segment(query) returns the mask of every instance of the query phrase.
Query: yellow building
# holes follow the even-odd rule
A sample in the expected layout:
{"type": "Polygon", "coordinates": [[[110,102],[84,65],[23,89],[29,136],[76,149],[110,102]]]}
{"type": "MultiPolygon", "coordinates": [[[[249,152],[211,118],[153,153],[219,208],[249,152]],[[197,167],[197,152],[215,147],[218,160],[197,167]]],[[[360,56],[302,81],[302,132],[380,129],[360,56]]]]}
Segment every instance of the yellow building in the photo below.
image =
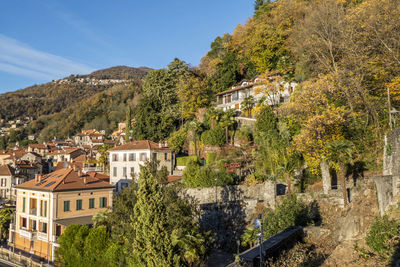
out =
{"type": "Polygon", "coordinates": [[[92,224],[92,216],[97,213],[103,211],[112,206],[112,197],[114,186],[110,185],[105,177],[96,173],[84,173],[76,168],[61,169],[49,174],[41,176],[37,176],[32,180],[21,184],[16,187],[16,208],[15,221],[10,227],[10,246],[17,248],[36,255],[47,260],[54,261],[54,251],[58,246],[57,239],[68,225],[75,224],[83,224],[87,225],[92,224]]]}

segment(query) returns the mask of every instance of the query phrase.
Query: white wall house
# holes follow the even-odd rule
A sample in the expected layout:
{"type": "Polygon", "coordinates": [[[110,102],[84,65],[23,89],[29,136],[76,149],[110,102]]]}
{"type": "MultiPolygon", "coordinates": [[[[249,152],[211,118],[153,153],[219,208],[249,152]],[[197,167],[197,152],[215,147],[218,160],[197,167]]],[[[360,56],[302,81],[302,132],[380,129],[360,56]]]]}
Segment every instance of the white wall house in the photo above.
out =
{"type": "Polygon", "coordinates": [[[249,82],[244,82],[239,86],[233,87],[230,89],[216,94],[216,107],[224,110],[230,109],[234,109],[240,112],[243,108],[242,103],[246,97],[253,96],[256,104],[263,96],[265,99],[265,103],[269,105],[277,105],[283,103],[288,102],[291,94],[293,93],[294,89],[297,85],[297,83],[293,82],[275,81],[271,80],[267,82],[257,79],[253,80],[255,81],[249,82]]]}
{"type": "Polygon", "coordinates": [[[110,171],[110,183],[115,186],[117,192],[120,192],[123,187],[128,186],[129,181],[137,178],[140,172],[140,166],[144,165],[146,161],[155,160],[159,161],[159,167],[160,169],[165,166],[170,174],[172,174],[175,160],[173,150],[167,147],[163,144],[158,144],[154,142],[146,140],[142,140],[138,141],[134,141],[109,149],[110,171]]]}

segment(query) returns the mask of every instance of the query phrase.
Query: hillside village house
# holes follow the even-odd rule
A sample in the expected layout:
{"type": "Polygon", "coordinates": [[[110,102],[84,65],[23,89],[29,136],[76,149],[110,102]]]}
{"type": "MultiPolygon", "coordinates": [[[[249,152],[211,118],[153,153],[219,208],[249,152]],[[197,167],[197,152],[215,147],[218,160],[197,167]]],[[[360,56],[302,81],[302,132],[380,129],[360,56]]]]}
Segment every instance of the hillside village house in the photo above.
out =
{"type": "Polygon", "coordinates": [[[28,147],[28,152],[34,152],[42,156],[43,157],[45,157],[50,153],[57,150],[57,147],[53,144],[29,144],[28,147]]]}
{"type": "Polygon", "coordinates": [[[0,167],[0,188],[1,198],[6,199],[12,199],[12,188],[13,180],[15,173],[15,169],[8,165],[3,165],[1,166],[0,167]]]}
{"type": "Polygon", "coordinates": [[[109,149],[110,169],[110,181],[112,185],[116,185],[116,191],[120,192],[123,187],[128,185],[128,181],[135,177],[140,173],[140,166],[145,164],[146,161],[155,160],[159,161],[159,167],[160,169],[165,166],[170,174],[172,174],[174,168],[175,156],[173,150],[162,143],[157,143],[146,140],[142,140],[138,141],[134,141],[109,149]]]}
{"type": "Polygon", "coordinates": [[[98,145],[102,145],[104,142],[105,137],[104,139],[105,132],[103,131],[98,131],[94,129],[90,129],[92,130],[85,130],[75,136],[74,137],[74,141],[76,145],[81,146],[90,146],[90,147],[98,145]]]}
{"type": "Polygon", "coordinates": [[[43,176],[37,176],[32,180],[21,184],[16,187],[16,210],[14,223],[10,225],[9,245],[49,260],[54,261],[54,252],[58,246],[57,239],[63,232],[68,225],[75,224],[89,225],[92,224],[92,216],[99,212],[106,211],[108,207],[112,206],[112,196],[114,187],[103,179],[99,179],[92,173],[83,173],[80,169],[65,168],[43,176]]]}
{"type": "Polygon", "coordinates": [[[236,110],[240,113],[243,108],[242,103],[246,97],[252,96],[256,104],[259,101],[263,98],[265,98],[265,103],[272,106],[287,102],[289,101],[290,96],[298,83],[292,82],[274,81],[274,77],[270,77],[268,83],[260,79],[256,79],[251,82],[246,81],[241,83],[241,85],[222,92],[216,94],[216,107],[223,110],[232,109],[236,110]]]}

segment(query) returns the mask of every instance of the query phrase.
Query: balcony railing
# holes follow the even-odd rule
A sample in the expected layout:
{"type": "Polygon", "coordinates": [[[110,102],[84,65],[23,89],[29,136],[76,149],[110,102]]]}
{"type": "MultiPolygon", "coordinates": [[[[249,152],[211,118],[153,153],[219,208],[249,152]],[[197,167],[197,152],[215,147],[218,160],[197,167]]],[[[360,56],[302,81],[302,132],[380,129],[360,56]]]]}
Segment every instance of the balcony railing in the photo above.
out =
{"type": "Polygon", "coordinates": [[[35,232],[23,229],[20,229],[19,231],[19,235],[22,237],[24,237],[30,240],[32,240],[37,237],[36,236],[37,233],[35,232]]]}
{"type": "Polygon", "coordinates": [[[37,234],[38,240],[44,241],[48,241],[48,237],[47,233],[38,232],[37,234]]]}
{"type": "Polygon", "coordinates": [[[30,215],[33,215],[37,216],[37,208],[34,208],[30,209],[30,215]]]}

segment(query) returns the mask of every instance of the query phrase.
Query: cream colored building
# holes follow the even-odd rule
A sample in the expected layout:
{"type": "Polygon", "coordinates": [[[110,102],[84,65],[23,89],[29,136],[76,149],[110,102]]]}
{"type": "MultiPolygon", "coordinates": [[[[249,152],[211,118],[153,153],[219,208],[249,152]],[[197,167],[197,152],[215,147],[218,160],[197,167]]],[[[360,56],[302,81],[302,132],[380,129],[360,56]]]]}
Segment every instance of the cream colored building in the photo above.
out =
{"type": "Polygon", "coordinates": [[[68,168],[59,170],[49,174],[37,177],[16,187],[16,211],[14,223],[10,225],[10,232],[9,245],[36,255],[44,259],[54,261],[54,253],[58,246],[57,239],[63,232],[68,225],[75,224],[83,224],[88,225],[92,224],[92,216],[97,213],[103,211],[112,206],[112,196],[114,187],[102,179],[97,178],[95,173],[85,174],[77,169],[68,168]]]}

